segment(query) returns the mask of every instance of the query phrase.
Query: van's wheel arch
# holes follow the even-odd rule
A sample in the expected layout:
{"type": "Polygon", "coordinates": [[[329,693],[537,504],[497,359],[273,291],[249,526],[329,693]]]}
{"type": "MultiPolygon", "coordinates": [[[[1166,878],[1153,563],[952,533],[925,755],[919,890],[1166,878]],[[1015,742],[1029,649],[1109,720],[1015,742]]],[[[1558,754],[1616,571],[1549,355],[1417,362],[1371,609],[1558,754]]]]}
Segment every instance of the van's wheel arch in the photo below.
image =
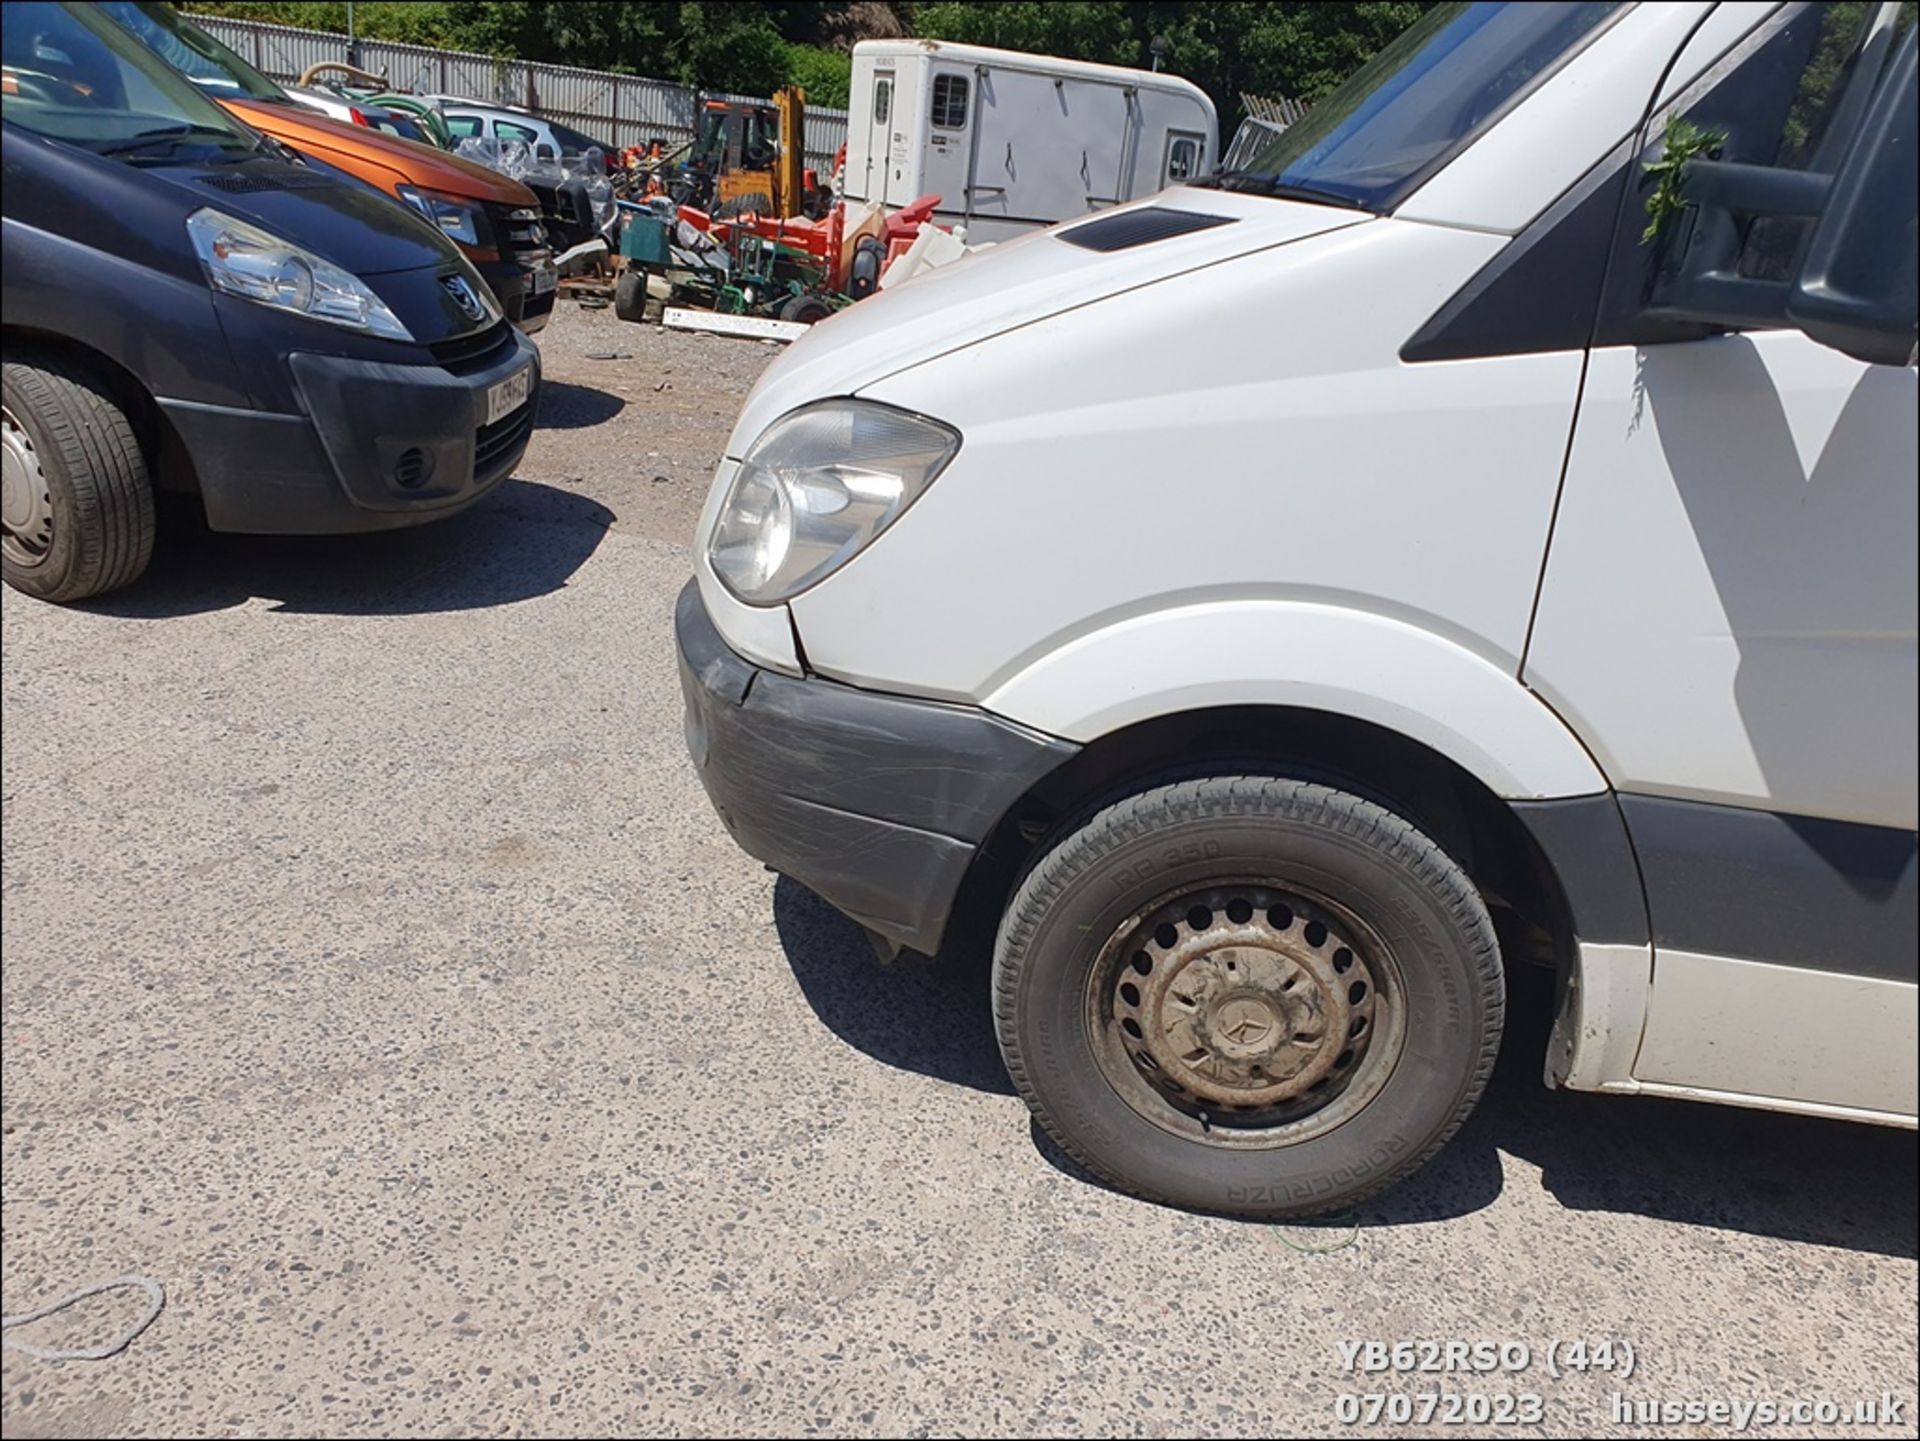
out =
{"type": "Polygon", "coordinates": [[[83,363],[59,355],[37,355],[4,362],[0,444],[4,449],[5,530],[0,539],[0,559],[7,585],[53,603],[81,600],[129,584],[147,568],[155,538],[155,496],[148,464],[133,426],[109,379],[83,363]]]}
{"type": "Polygon", "coordinates": [[[1497,941],[1483,901],[1461,868],[1422,831],[1378,803],[1317,782],[1228,773],[1149,788],[1105,807],[1057,840],[1028,872],[1003,917],[994,957],[994,1020],[1013,1082],[1043,1126],[1072,1158],[1124,1191],[1186,1207],[1265,1219],[1338,1211],[1393,1185],[1444,1145],[1475,1104],[1492,1069],[1504,1017],[1505,987],[1497,941]]]}

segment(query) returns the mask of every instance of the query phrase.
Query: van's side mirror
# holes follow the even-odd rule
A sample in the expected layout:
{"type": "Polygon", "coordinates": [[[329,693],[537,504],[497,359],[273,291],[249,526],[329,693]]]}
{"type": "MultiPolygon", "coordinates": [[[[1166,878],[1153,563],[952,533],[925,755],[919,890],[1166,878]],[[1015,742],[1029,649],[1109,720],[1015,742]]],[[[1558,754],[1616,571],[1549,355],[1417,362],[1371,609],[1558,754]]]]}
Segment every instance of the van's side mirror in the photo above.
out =
{"type": "Polygon", "coordinates": [[[1906,365],[1914,361],[1920,330],[1920,91],[1916,91],[1916,31],[1909,32],[1838,172],[1786,307],[1788,319],[1818,342],[1871,363],[1906,365]]]}
{"type": "Polygon", "coordinates": [[[1697,210],[1682,229],[1677,269],[1656,282],[1650,313],[1664,319],[1744,329],[1793,326],[1818,342],[1870,363],[1913,364],[1920,324],[1916,268],[1920,263],[1920,119],[1920,92],[1916,92],[1916,58],[1920,29],[1910,30],[1883,76],[1843,161],[1833,174],[1706,160],[1689,161],[1683,173],[1682,196],[1697,210]],[[1760,279],[1738,273],[1740,242],[1748,221],[1766,217],[1795,217],[1814,221],[1806,251],[1792,280],[1760,279]]]}

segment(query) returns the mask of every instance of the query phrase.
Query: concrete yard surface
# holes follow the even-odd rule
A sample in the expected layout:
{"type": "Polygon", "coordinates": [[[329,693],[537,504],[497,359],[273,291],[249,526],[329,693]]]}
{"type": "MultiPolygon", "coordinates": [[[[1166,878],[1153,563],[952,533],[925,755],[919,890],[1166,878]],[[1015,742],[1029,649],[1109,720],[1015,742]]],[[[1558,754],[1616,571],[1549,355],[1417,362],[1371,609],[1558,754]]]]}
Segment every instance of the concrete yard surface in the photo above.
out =
{"type": "MultiPolygon", "coordinates": [[[[521,477],[463,517],[418,531],[328,542],[207,537],[175,522],[146,583],[72,610],[4,595],[4,1013],[4,1307],[11,1315],[92,1281],[138,1272],[166,1286],[165,1312],[117,1358],[53,1364],[8,1352],[1,1415],[6,1436],[417,1434],[979,1435],[1726,1434],[1622,1421],[1614,1401],[1901,1401],[1896,1426],[1778,1424],[1755,1435],[1912,1435],[1916,1411],[1914,1134],[1704,1106],[1546,1092],[1539,1083],[1552,979],[1523,973],[1496,1081],[1461,1135],[1425,1171],[1349,1220],[1280,1228],[1189,1215],[1114,1195],[1041,1141],[1001,1069],[988,1016],[984,957],[878,966],[855,927],[735,849],[685,758],[670,622],[693,516],[739,400],[772,352],[751,342],[669,336],[564,304],[543,344],[553,390],[521,477]],[[1347,1371],[1341,1342],[1506,1341],[1524,1368],[1491,1374],[1347,1371]],[[1541,1425],[1440,1425],[1446,1396],[1539,1395],[1541,1425]],[[1343,1396],[1443,1397],[1430,1424],[1346,1425],[1343,1396]],[[1633,1371],[1568,1368],[1562,1342],[1627,1342],[1633,1371]]],[[[137,1311],[137,1297],[107,1297],[10,1335],[47,1344],[105,1336],[137,1311]]]]}

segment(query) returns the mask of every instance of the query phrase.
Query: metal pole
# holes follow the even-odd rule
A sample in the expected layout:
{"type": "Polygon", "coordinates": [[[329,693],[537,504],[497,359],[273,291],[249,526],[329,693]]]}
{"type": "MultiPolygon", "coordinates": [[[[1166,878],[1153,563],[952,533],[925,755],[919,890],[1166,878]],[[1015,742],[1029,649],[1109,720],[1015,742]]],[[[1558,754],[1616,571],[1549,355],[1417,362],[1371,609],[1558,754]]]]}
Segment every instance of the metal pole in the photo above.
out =
{"type": "Polygon", "coordinates": [[[346,9],[348,36],[348,62],[358,68],[359,62],[353,0],[347,0],[346,9]]]}

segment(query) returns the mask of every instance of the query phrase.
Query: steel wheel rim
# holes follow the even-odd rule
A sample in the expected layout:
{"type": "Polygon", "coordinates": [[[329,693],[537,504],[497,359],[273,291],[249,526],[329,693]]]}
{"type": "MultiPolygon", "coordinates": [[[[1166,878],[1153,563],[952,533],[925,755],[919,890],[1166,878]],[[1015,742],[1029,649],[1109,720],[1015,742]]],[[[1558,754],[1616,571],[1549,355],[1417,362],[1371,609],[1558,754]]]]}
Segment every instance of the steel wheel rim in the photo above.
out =
{"type": "Polygon", "coordinates": [[[1326,1134],[1362,1111],[1382,1090],[1398,1062],[1405,1040],[1405,988],[1397,963],[1371,926],[1343,907],[1299,885],[1268,879],[1217,881],[1164,894],[1117,925],[1091,970],[1086,998],[1096,1061],[1109,1084],[1132,1110],[1164,1131],[1207,1145],[1233,1149],[1270,1149],[1296,1145],[1326,1134]]]}
{"type": "Polygon", "coordinates": [[[53,544],[54,528],[50,484],[30,438],[11,411],[0,407],[0,528],[0,545],[13,563],[29,567],[43,563],[53,544]]]}

